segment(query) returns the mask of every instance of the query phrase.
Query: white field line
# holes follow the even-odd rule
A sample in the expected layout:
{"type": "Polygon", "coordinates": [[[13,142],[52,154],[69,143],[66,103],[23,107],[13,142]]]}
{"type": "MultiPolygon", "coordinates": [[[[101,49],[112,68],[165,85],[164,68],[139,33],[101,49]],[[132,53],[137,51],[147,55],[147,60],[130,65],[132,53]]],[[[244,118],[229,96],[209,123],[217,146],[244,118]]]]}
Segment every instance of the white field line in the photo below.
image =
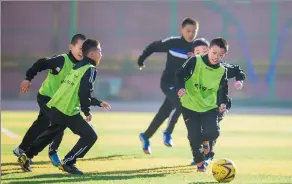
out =
{"type": "Polygon", "coordinates": [[[5,128],[1,128],[1,133],[3,133],[7,135],[7,136],[11,138],[16,139],[20,138],[21,137],[16,134],[12,132],[5,128]]]}

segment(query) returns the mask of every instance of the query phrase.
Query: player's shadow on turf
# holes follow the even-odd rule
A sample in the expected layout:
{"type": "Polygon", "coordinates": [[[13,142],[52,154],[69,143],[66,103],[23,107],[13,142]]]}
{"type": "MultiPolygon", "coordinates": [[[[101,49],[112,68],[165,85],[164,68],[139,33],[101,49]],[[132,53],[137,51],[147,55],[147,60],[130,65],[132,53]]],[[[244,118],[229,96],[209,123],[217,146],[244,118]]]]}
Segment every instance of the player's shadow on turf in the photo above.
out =
{"type": "Polygon", "coordinates": [[[174,166],[172,167],[161,167],[144,169],[130,170],[107,171],[105,172],[93,172],[85,173],[84,175],[80,176],[76,175],[60,174],[45,174],[21,178],[11,178],[3,179],[3,181],[8,180],[19,180],[16,182],[9,182],[12,183],[37,183],[40,181],[30,181],[33,179],[39,180],[38,179],[46,180],[46,183],[67,182],[79,182],[77,181],[83,182],[91,180],[120,180],[140,178],[141,178],[163,177],[169,174],[180,173],[189,173],[195,171],[189,166],[174,166]],[[53,178],[59,178],[56,180],[49,180],[53,178]]]}
{"type": "MultiPolygon", "coordinates": [[[[64,177],[64,176],[68,178],[66,178],[54,180],[48,180],[52,178],[46,178],[49,179],[44,182],[47,183],[55,183],[59,182],[64,183],[79,182],[83,183],[82,182],[97,180],[112,180],[110,181],[117,180],[125,180],[139,178],[147,178],[158,177],[162,177],[165,175],[161,174],[151,174],[145,175],[141,174],[125,175],[105,175],[101,174],[93,175],[84,175],[78,176],[74,175],[74,176],[65,174],[67,175],[62,175],[64,177]]],[[[33,183],[37,184],[41,182],[42,181],[31,181],[31,179],[29,180],[21,180],[9,182],[11,184],[17,184],[21,183],[22,184],[29,184],[33,183]]],[[[51,175],[51,177],[58,178],[60,175],[55,174],[57,175],[51,175]]],[[[34,179],[39,179],[38,176],[35,176],[34,179]]]]}
{"type": "Polygon", "coordinates": [[[16,171],[21,170],[20,166],[19,168],[12,168],[2,169],[1,167],[1,172],[14,171],[18,170],[16,171]]]}
{"type": "Polygon", "coordinates": [[[191,183],[187,183],[190,184],[218,184],[218,182],[193,182],[191,183]]]}
{"type": "MultiPolygon", "coordinates": [[[[33,161],[33,164],[31,165],[43,165],[48,164],[51,162],[47,161],[33,161]]],[[[13,166],[20,165],[16,162],[18,161],[14,162],[12,162],[2,163],[2,166],[13,166]]]]}
{"type": "MultiPolygon", "coordinates": [[[[93,161],[110,160],[124,159],[131,158],[139,158],[137,157],[132,155],[128,156],[130,155],[111,155],[107,156],[104,156],[91,158],[81,159],[83,161],[93,161]]],[[[51,164],[51,162],[49,161],[33,161],[33,165],[32,163],[31,166],[36,165],[42,165],[51,164]]],[[[20,165],[16,162],[11,162],[7,163],[2,163],[1,166],[7,166],[20,165]]]]}
{"type": "Polygon", "coordinates": [[[2,172],[1,175],[2,177],[9,174],[15,174],[19,173],[19,174],[24,172],[22,171],[20,171],[22,169],[18,169],[20,170],[18,171],[8,172],[2,172]]]}

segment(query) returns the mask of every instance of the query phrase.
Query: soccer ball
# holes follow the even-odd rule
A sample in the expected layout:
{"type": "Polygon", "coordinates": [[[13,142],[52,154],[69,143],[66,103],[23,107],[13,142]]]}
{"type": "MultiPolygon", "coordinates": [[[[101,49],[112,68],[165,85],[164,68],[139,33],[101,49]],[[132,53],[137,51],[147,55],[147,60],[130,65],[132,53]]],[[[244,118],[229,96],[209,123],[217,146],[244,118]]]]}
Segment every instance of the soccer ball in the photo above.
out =
{"type": "Polygon", "coordinates": [[[235,165],[231,160],[227,159],[219,159],[221,160],[217,160],[213,165],[212,169],[213,177],[219,182],[226,183],[230,182],[234,179],[236,171],[235,165]]]}

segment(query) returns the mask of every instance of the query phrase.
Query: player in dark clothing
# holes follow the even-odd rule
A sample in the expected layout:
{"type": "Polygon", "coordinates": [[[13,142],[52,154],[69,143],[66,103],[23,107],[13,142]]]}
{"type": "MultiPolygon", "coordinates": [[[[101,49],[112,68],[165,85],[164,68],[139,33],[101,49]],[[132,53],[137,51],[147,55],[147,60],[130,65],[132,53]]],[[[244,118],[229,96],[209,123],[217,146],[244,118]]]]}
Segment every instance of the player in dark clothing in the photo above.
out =
{"type": "MultiPolygon", "coordinates": [[[[245,73],[243,73],[242,69],[237,65],[230,64],[223,62],[223,65],[227,68],[228,68],[227,79],[234,78],[236,79],[236,83],[235,81],[234,86],[236,89],[241,89],[243,84],[243,80],[245,79],[245,73]]],[[[202,38],[197,38],[193,43],[193,52],[192,56],[199,55],[204,55],[208,53],[209,42],[206,39],[202,38]]],[[[169,118],[168,122],[169,122],[166,129],[166,132],[172,133],[180,115],[181,114],[176,114],[176,116],[173,116],[171,112],[169,118]]],[[[228,103],[227,107],[229,110],[229,106],[231,106],[231,99],[229,99],[229,103],[228,103]]],[[[223,116],[225,113],[220,116],[219,119],[220,121],[223,117],[223,116]]],[[[211,148],[213,147],[212,145],[211,148]]]]}
{"type": "MultiPolygon", "coordinates": [[[[142,143],[142,148],[145,154],[151,154],[150,144],[149,140],[164,121],[170,114],[174,117],[176,116],[178,117],[180,113],[180,109],[181,105],[174,89],[175,83],[174,81],[175,77],[175,71],[182,66],[182,65],[188,57],[188,56],[192,51],[192,43],[197,34],[199,26],[198,22],[190,18],[186,18],[182,23],[182,27],[181,30],[182,36],[176,37],[170,37],[163,40],[156,41],[147,46],[138,60],[138,65],[143,68],[145,59],[153,53],[156,52],[162,52],[167,53],[167,57],[166,66],[162,74],[160,86],[162,90],[166,97],[163,103],[158,112],[154,118],[145,132],[140,134],[139,137],[142,143]]],[[[173,145],[171,136],[171,132],[164,131],[163,139],[166,146],[171,146],[173,145]]],[[[173,120],[176,118],[172,118],[173,120]]]]}
{"type": "Polygon", "coordinates": [[[76,168],[75,165],[77,158],[83,158],[97,140],[97,135],[91,125],[89,124],[92,118],[90,111],[90,106],[100,106],[107,110],[111,109],[110,106],[107,102],[102,102],[91,96],[93,89],[93,85],[97,74],[96,65],[99,64],[101,57],[101,50],[99,42],[97,40],[87,39],[82,46],[82,52],[84,56],[83,60],[76,64],[67,76],[62,84],[50,101],[49,101],[47,105],[51,110],[49,114],[49,117],[52,123],[47,129],[47,130],[38,137],[27,150],[27,151],[20,156],[18,160],[20,165],[24,171],[31,171],[31,170],[28,160],[34,157],[48,145],[53,139],[67,128],[69,128],[74,133],[80,136],[80,138],[76,144],[72,149],[58,165],[58,168],[66,172],[73,174],[83,174],[83,172],[76,168]],[[80,109],[84,114],[87,120],[84,120],[80,113],[80,109]]]}
{"type": "MultiPolygon", "coordinates": [[[[47,129],[50,124],[50,121],[47,115],[49,110],[46,105],[50,100],[60,86],[62,82],[66,76],[76,63],[82,59],[82,51],[81,49],[83,41],[87,38],[81,34],[75,34],[72,38],[69,48],[70,50],[68,54],[63,54],[50,58],[44,58],[40,59],[32,65],[32,67],[27,70],[26,75],[26,79],[21,82],[20,87],[22,92],[25,93],[30,89],[32,79],[37,75],[37,73],[45,70],[49,70],[47,77],[43,82],[37,96],[37,101],[40,108],[39,114],[37,118],[33,123],[26,133],[20,145],[13,150],[13,152],[16,156],[20,156],[22,152],[26,151],[32,142],[42,133],[47,129]]],[[[63,136],[63,132],[55,138],[49,147],[49,156],[53,165],[56,166],[59,161],[57,150],[61,142],[63,136]]]]}
{"type": "MultiPolygon", "coordinates": [[[[222,62],[223,66],[228,69],[227,76],[228,79],[235,78],[236,82],[234,83],[234,87],[237,89],[241,89],[246,76],[242,69],[237,65],[229,64],[225,62],[222,62]]],[[[194,55],[206,55],[208,52],[210,43],[205,39],[203,38],[199,38],[194,41],[194,55]]],[[[214,153],[214,148],[216,141],[217,140],[212,140],[214,141],[209,141],[210,149],[210,150],[206,156],[205,154],[205,164],[209,164],[212,159],[213,161],[214,153]]],[[[231,98],[229,98],[228,101],[226,108],[227,110],[223,113],[219,113],[218,122],[220,122],[223,118],[226,113],[230,110],[231,106],[231,98]]],[[[192,161],[191,165],[195,165],[197,163],[193,162],[192,161]]]]}
{"type": "Polygon", "coordinates": [[[194,160],[197,164],[197,170],[200,172],[206,172],[206,166],[204,163],[205,158],[201,148],[202,143],[205,155],[206,154],[205,150],[209,150],[209,141],[217,139],[220,133],[220,130],[218,120],[219,113],[222,113],[226,111],[226,106],[228,102],[228,87],[227,70],[221,63],[228,49],[228,43],[222,38],[217,38],[212,40],[208,54],[203,56],[198,55],[190,58],[176,73],[176,88],[179,89],[177,94],[180,98],[182,106],[182,112],[188,132],[188,136],[194,160]]]}

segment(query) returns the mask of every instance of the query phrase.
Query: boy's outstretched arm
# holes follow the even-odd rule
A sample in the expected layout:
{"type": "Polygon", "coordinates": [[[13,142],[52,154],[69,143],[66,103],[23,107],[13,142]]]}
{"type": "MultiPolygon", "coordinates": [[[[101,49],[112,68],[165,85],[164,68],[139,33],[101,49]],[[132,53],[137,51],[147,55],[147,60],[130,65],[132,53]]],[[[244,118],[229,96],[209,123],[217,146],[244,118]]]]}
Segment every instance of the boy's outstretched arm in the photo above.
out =
{"type": "Polygon", "coordinates": [[[168,52],[169,48],[170,49],[174,38],[172,37],[170,37],[163,40],[155,41],[150,44],[144,49],[142,53],[138,59],[138,64],[140,67],[144,66],[144,62],[146,59],[148,57],[155,52],[168,52]]]}
{"type": "Polygon", "coordinates": [[[21,82],[20,87],[21,91],[24,93],[25,93],[29,90],[31,83],[32,79],[38,74],[36,73],[49,69],[53,70],[58,68],[57,67],[61,65],[61,63],[64,63],[64,59],[65,60],[63,56],[60,55],[55,57],[49,58],[42,58],[38,60],[27,70],[26,74],[26,78],[21,82]]]}
{"type": "Polygon", "coordinates": [[[240,67],[239,65],[224,63],[223,62],[223,66],[228,69],[227,76],[228,79],[234,78],[238,81],[244,81],[246,77],[246,75],[240,67]]]}
{"type": "Polygon", "coordinates": [[[236,89],[241,89],[243,85],[243,81],[245,80],[246,76],[246,75],[243,71],[239,66],[239,65],[230,64],[226,63],[223,63],[223,66],[228,69],[227,76],[228,79],[233,78],[237,79],[236,80],[236,83],[235,81],[234,85],[236,89]]]}

